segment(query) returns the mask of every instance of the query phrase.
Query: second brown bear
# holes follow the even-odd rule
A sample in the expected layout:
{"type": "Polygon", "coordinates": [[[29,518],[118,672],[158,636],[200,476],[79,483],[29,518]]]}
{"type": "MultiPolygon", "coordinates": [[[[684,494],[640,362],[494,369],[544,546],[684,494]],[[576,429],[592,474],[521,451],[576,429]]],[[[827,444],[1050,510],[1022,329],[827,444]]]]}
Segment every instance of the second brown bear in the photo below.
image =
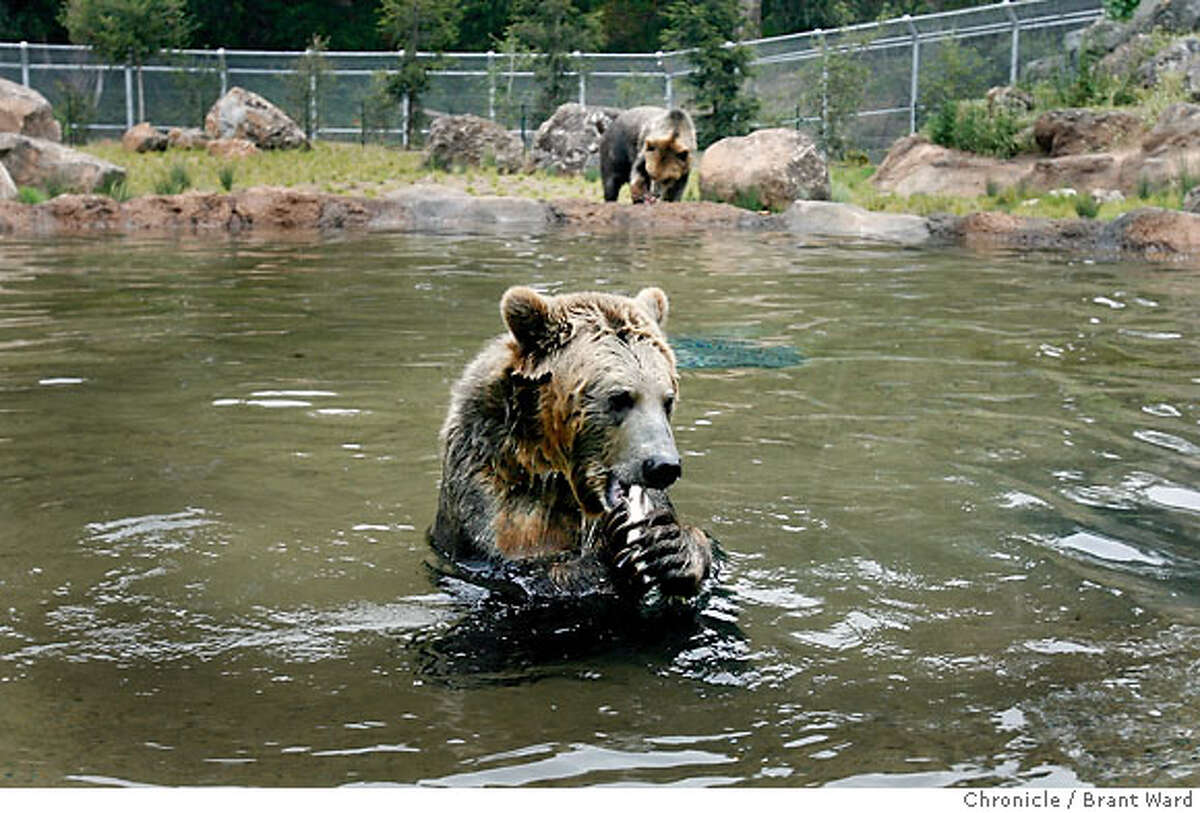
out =
{"type": "Polygon", "coordinates": [[[653,202],[657,198],[673,202],[680,200],[687,184],[696,149],[696,137],[693,123],[686,111],[647,106],[625,110],[606,129],[600,144],[600,164],[605,201],[616,201],[621,187],[628,182],[633,203],[653,202]]]}

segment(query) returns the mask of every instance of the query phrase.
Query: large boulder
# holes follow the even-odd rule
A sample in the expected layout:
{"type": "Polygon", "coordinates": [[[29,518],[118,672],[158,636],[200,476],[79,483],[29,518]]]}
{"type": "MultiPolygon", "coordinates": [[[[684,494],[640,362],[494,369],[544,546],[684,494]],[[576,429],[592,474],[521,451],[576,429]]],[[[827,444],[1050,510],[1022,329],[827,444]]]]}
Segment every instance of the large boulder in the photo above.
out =
{"type": "Polygon", "coordinates": [[[17,83],[4,79],[0,79],[0,132],[15,133],[56,142],[61,141],[61,128],[59,123],[54,117],[51,106],[40,93],[17,83]]]}
{"type": "Polygon", "coordinates": [[[1082,108],[1068,108],[1044,112],[1035,122],[1033,133],[1035,141],[1044,153],[1054,157],[1066,155],[1077,155],[1115,147],[1133,140],[1145,130],[1140,119],[1132,114],[1117,110],[1099,111],[1082,108]]]}
{"type": "Polygon", "coordinates": [[[486,118],[466,114],[462,115],[445,115],[435,118],[431,123],[425,149],[425,160],[428,165],[436,167],[495,165],[501,172],[519,172],[524,162],[522,141],[500,125],[486,118]]]}
{"type": "Polygon", "coordinates": [[[1009,161],[954,150],[931,143],[924,136],[914,135],[898,140],[872,176],[871,184],[881,191],[907,197],[917,194],[962,197],[975,197],[985,195],[990,186],[1008,187],[1016,185],[1029,171],[1033,159],[1009,161]]]}
{"type": "Polygon", "coordinates": [[[0,162],[4,165],[16,185],[44,188],[61,187],[64,191],[88,192],[124,181],[126,173],[124,168],[87,154],[74,150],[56,142],[9,133],[0,133],[0,162]]]}
{"type": "Polygon", "coordinates": [[[531,169],[539,169],[565,174],[579,174],[590,168],[599,168],[599,145],[604,132],[621,111],[617,108],[581,105],[577,103],[567,103],[559,106],[551,117],[542,123],[534,137],[530,151],[528,165],[531,169]]]}
{"type": "Polygon", "coordinates": [[[148,122],[142,122],[128,129],[122,137],[122,144],[125,149],[134,152],[140,153],[156,151],[165,151],[168,145],[168,136],[148,122]]]}
{"type": "Polygon", "coordinates": [[[755,196],[761,206],[774,210],[784,210],[795,200],[828,200],[830,195],[830,177],[826,159],[810,137],[799,131],[786,128],[773,128],[757,131],[746,136],[721,139],[706,149],[699,165],[700,193],[703,199],[732,203],[755,196]]]}
{"type": "Polygon", "coordinates": [[[1186,149],[1200,147],[1200,105],[1180,102],[1168,106],[1160,115],[1154,127],[1142,141],[1142,151],[1152,155],[1161,153],[1169,149],[1186,149]]]}
{"type": "Polygon", "coordinates": [[[240,87],[233,87],[211,107],[205,118],[205,132],[211,139],[225,139],[236,138],[248,140],[263,150],[305,148],[310,144],[299,126],[279,108],[263,97],[240,87]]]}
{"type": "Polygon", "coordinates": [[[1110,247],[1123,253],[1137,254],[1151,258],[1159,258],[1200,254],[1200,216],[1186,212],[1147,207],[1123,214],[1105,226],[1102,235],[1105,247],[1110,247]]]}

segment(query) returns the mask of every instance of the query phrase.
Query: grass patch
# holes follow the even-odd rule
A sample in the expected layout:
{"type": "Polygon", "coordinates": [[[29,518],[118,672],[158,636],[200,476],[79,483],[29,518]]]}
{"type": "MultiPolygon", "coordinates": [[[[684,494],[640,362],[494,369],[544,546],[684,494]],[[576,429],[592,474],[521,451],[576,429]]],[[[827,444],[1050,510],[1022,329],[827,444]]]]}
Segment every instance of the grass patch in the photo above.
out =
{"type": "Polygon", "coordinates": [[[154,187],[155,194],[168,195],[179,194],[192,187],[191,174],[186,165],[182,163],[174,163],[167,170],[165,175],[156,180],[154,187]]]}
{"type": "Polygon", "coordinates": [[[1101,203],[1085,191],[1074,197],[1056,197],[1018,185],[1001,188],[996,183],[988,184],[988,194],[973,198],[920,195],[906,197],[879,191],[869,181],[874,168],[842,163],[830,163],[832,198],[838,202],[854,204],[871,211],[925,215],[941,213],[964,215],[985,211],[1000,211],[1019,216],[1056,219],[1087,218],[1110,220],[1135,209],[1150,207],[1177,210],[1181,208],[1187,179],[1164,184],[1155,184],[1143,179],[1136,194],[1132,194],[1123,201],[1101,203]]]}
{"type": "Polygon", "coordinates": [[[83,151],[127,168],[127,185],[132,196],[153,195],[176,163],[187,171],[191,190],[219,193],[231,190],[235,179],[239,188],[262,186],[297,188],[313,191],[334,190],[341,194],[375,196],[415,183],[438,183],[463,189],[472,185],[482,194],[514,194],[522,184],[530,196],[549,199],[558,198],[602,199],[600,180],[590,181],[585,177],[567,176],[552,177],[545,173],[502,175],[495,166],[457,169],[450,173],[422,166],[423,153],[380,145],[319,141],[309,150],[265,150],[232,162],[197,151],[168,150],[164,153],[130,153],[113,140],[86,144],[83,151]]]}
{"type": "Polygon", "coordinates": [[[97,187],[96,191],[100,194],[106,195],[118,202],[123,202],[131,198],[132,196],[127,183],[123,180],[118,180],[110,177],[105,183],[97,187]]]}
{"type": "Polygon", "coordinates": [[[218,168],[218,180],[222,189],[227,192],[231,191],[233,186],[236,171],[234,166],[230,165],[226,165],[218,168]]]}

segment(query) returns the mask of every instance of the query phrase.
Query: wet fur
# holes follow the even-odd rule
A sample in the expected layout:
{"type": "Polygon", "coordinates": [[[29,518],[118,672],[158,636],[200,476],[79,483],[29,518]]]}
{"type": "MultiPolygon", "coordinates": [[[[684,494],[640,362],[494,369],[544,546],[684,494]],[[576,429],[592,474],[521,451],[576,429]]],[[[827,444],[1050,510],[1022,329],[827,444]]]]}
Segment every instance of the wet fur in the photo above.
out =
{"type": "Polygon", "coordinates": [[[610,124],[601,141],[600,150],[601,174],[606,201],[616,201],[621,187],[629,182],[632,201],[636,204],[653,198],[657,189],[664,201],[678,202],[686,188],[696,149],[695,129],[691,118],[682,110],[646,106],[632,108],[623,112],[610,124]]]}
{"type": "MultiPolygon", "coordinates": [[[[520,287],[506,293],[500,309],[510,331],[488,343],[453,387],[449,411],[442,430],[443,474],[437,517],[429,536],[432,546],[447,562],[523,563],[523,592],[532,596],[593,593],[621,594],[631,574],[616,574],[612,563],[624,539],[621,513],[604,504],[608,474],[623,463],[614,459],[621,433],[601,408],[602,394],[617,386],[677,392],[675,360],[662,329],[669,305],[659,289],[647,289],[634,298],[595,293],[542,297],[520,287]]],[[[674,523],[674,510],[664,490],[648,490],[664,543],[656,554],[679,582],[665,585],[672,593],[695,593],[711,568],[711,542],[703,531],[674,523]]]]}

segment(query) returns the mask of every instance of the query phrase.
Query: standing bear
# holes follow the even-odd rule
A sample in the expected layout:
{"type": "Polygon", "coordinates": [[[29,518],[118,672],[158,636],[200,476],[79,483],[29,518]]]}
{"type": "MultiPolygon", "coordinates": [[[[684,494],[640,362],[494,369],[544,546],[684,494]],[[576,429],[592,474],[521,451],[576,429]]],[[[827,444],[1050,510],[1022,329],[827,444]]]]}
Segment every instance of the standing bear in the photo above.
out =
{"type": "Polygon", "coordinates": [[[672,202],[678,201],[686,188],[697,144],[694,126],[690,116],[682,110],[645,106],[632,108],[621,113],[605,130],[599,147],[601,172],[605,201],[616,201],[621,187],[628,182],[633,203],[652,202],[657,198],[672,202]]]}
{"type": "Polygon", "coordinates": [[[640,599],[654,589],[664,596],[692,597],[700,593],[713,570],[713,543],[704,531],[680,523],[665,490],[681,476],[681,462],[669,422],[679,389],[675,358],[663,331],[669,300],[659,288],[646,288],[633,298],[596,292],[545,296],[523,286],[505,292],[499,307],[509,332],[489,342],[453,386],[448,414],[441,432],[443,470],[437,515],[429,536],[432,548],[456,572],[479,577],[504,593],[531,600],[594,596],[640,599]]]}

